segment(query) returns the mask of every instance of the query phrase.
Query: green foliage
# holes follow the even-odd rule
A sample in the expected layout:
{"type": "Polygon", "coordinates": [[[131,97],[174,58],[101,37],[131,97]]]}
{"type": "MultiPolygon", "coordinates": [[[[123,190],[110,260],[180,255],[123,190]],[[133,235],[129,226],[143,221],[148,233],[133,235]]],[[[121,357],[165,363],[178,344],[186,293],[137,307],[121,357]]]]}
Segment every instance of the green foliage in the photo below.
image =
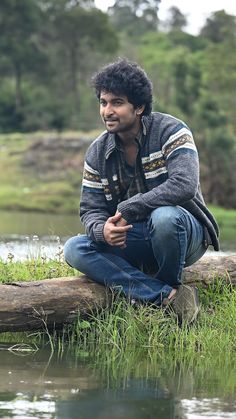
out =
{"type": "Polygon", "coordinates": [[[175,6],[172,6],[169,10],[168,26],[169,30],[170,31],[174,31],[179,32],[177,31],[182,31],[185,26],[187,25],[187,21],[185,15],[183,15],[179,8],[175,6]]]}
{"type": "Polygon", "coordinates": [[[17,108],[15,102],[15,88],[13,84],[11,79],[7,79],[0,87],[0,133],[3,132],[7,133],[8,132],[16,132],[20,130],[23,124],[24,119],[24,115],[22,111],[17,108]]]}
{"type": "Polygon", "coordinates": [[[235,97],[232,93],[235,89],[236,67],[235,56],[232,52],[235,48],[235,39],[227,38],[220,43],[212,43],[201,37],[194,37],[181,31],[171,31],[167,34],[150,32],[146,34],[140,39],[139,60],[146,69],[154,83],[154,109],[173,114],[184,120],[192,130],[199,150],[201,166],[201,175],[203,190],[206,201],[230,208],[236,208],[236,197],[235,184],[233,175],[236,162],[236,151],[235,147],[236,139],[235,97]]]}
{"type": "MultiPolygon", "coordinates": [[[[15,91],[15,104],[18,111],[22,107],[23,101],[21,86],[21,80],[24,73],[32,72],[39,75],[39,66],[43,67],[45,64],[45,55],[41,50],[38,41],[38,29],[41,22],[41,13],[35,1],[22,0],[21,2],[14,0],[3,0],[0,4],[0,29],[1,33],[0,44],[0,51],[3,56],[9,63],[9,68],[11,73],[15,79],[16,90],[15,91]]],[[[42,69],[40,71],[42,74],[42,69]]]]}
{"type": "MultiPolygon", "coordinates": [[[[0,29],[1,33],[0,48],[0,75],[4,81],[0,86],[11,85],[0,101],[0,132],[21,131],[30,131],[54,128],[60,131],[66,126],[78,127],[78,115],[83,107],[82,103],[81,86],[88,84],[87,70],[91,76],[94,66],[90,70],[87,62],[90,54],[98,55],[98,63],[102,54],[108,55],[115,52],[118,46],[118,37],[109,22],[108,16],[95,8],[92,1],[75,2],[63,1],[26,0],[19,2],[15,0],[4,1],[0,5],[0,29]]],[[[87,116],[88,110],[84,109],[83,114],[87,116]]],[[[83,92],[83,96],[87,97],[87,92],[83,92]]],[[[82,115],[79,120],[83,121],[82,115]]]]}
{"type": "Polygon", "coordinates": [[[204,26],[201,31],[201,35],[215,43],[221,43],[227,40],[231,40],[236,38],[236,28],[235,30],[236,22],[236,17],[228,14],[223,10],[222,10],[212,13],[211,17],[208,18],[204,26]]]}
{"type": "Polygon", "coordinates": [[[161,0],[131,0],[116,0],[113,6],[109,8],[108,12],[112,22],[116,29],[118,30],[122,27],[124,32],[129,36],[134,37],[139,36],[150,30],[157,30],[158,24],[158,6],[161,0]]]}

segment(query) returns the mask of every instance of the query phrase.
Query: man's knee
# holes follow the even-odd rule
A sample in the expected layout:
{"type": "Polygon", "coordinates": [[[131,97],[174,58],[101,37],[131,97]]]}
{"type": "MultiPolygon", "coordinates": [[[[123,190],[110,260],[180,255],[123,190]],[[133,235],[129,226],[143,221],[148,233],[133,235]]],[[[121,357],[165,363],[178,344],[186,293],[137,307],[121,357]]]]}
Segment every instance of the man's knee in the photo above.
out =
{"type": "Polygon", "coordinates": [[[156,209],[151,213],[150,220],[150,227],[151,231],[158,229],[159,233],[162,231],[166,233],[173,230],[179,223],[183,215],[180,208],[176,206],[164,206],[156,209]]]}
{"type": "Polygon", "coordinates": [[[88,237],[84,235],[79,235],[81,236],[74,236],[67,240],[64,246],[64,258],[67,263],[71,266],[74,267],[79,258],[80,258],[85,251],[85,249],[87,246],[88,241],[88,237]]]}

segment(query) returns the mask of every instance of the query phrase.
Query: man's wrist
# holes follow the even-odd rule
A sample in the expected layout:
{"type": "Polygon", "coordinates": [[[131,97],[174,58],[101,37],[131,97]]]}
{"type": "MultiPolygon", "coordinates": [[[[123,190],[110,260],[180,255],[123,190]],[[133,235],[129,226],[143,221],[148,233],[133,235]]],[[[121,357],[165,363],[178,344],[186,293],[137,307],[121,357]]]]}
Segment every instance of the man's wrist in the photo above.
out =
{"type": "Polygon", "coordinates": [[[103,242],[105,243],[106,241],[104,235],[104,229],[105,223],[101,223],[103,224],[98,224],[94,230],[93,229],[93,233],[95,241],[96,242],[103,242]]]}

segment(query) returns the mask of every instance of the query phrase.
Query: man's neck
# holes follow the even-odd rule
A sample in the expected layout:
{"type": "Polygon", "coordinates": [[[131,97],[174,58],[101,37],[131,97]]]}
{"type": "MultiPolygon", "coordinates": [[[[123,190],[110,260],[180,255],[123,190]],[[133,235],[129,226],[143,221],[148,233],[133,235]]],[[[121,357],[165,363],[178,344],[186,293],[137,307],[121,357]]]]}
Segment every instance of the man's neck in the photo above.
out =
{"type": "Polygon", "coordinates": [[[123,147],[127,147],[128,146],[136,143],[136,139],[139,131],[140,130],[140,126],[134,130],[127,132],[117,133],[117,135],[119,139],[120,142],[122,143],[123,147]]]}

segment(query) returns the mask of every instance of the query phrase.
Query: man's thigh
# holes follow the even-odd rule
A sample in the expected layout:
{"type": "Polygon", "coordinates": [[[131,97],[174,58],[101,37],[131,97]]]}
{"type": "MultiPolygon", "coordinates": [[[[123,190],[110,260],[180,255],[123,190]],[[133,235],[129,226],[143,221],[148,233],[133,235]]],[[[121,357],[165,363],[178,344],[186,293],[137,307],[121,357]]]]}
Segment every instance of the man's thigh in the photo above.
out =
{"type": "Polygon", "coordinates": [[[146,221],[140,222],[132,223],[133,227],[127,234],[126,246],[124,250],[124,257],[134,266],[146,273],[153,273],[157,271],[157,265],[156,260],[153,253],[152,245],[150,236],[146,221]]]}

